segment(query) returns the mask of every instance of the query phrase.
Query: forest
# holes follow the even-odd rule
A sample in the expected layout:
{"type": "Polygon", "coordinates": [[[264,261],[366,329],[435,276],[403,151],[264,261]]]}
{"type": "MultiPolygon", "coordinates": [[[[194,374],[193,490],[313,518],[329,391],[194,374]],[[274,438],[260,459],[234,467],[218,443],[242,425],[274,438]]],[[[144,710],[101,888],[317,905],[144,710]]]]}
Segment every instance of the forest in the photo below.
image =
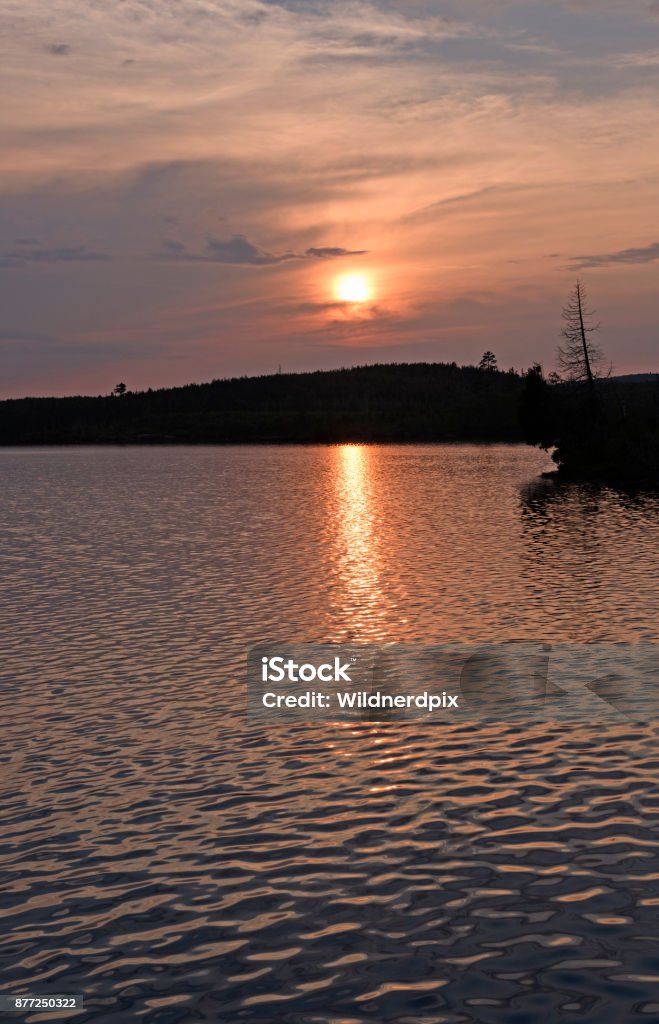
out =
{"type": "Polygon", "coordinates": [[[11,399],[0,402],[0,445],[58,444],[305,443],[479,441],[524,441],[518,410],[525,383],[521,373],[498,370],[492,353],[486,353],[480,366],[459,366],[455,363],[413,363],[379,364],[336,370],[215,380],[209,383],[135,392],[120,383],[109,396],[11,399]]]}

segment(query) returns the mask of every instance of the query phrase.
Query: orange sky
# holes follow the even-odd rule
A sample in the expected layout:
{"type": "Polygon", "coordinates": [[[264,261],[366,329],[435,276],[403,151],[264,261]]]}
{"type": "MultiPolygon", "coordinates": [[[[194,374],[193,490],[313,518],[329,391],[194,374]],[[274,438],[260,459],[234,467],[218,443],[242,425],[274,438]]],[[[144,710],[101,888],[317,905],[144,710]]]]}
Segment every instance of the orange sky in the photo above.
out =
{"type": "Polygon", "coordinates": [[[495,349],[501,366],[525,367],[537,359],[552,368],[563,302],[577,273],[583,277],[602,323],[601,342],[617,371],[659,370],[656,350],[659,183],[659,4],[654,0],[543,2],[392,0],[126,0],[121,5],[89,0],[11,1],[1,67],[8,104],[3,104],[0,263],[3,297],[1,395],[110,391],[119,378],[135,389],[226,376],[398,360],[476,361],[485,348],[495,349]],[[373,293],[357,305],[337,299],[336,277],[363,273],[373,293]]]}

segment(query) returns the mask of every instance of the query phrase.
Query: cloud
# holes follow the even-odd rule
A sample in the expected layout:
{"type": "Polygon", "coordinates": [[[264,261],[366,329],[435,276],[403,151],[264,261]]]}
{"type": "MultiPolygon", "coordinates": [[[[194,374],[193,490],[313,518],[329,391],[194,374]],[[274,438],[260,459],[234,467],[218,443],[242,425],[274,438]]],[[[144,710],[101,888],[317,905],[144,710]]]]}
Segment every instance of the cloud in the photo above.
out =
{"type": "Polygon", "coordinates": [[[13,344],[22,344],[24,343],[37,345],[53,343],[60,343],[60,339],[51,334],[18,330],[3,330],[0,330],[0,347],[7,347],[13,344]]]}
{"type": "Polygon", "coordinates": [[[278,254],[274,254],[260,248],[248,240],[244,235],[236,234],[227,240],[208,239],[206,253],[200,254],[190,252],[184,244],[175,240],[165,239],[157,258],[164,259],[197,262],[211,262],[243,266],[263,266],[274,265],[293,260],[312,259],[328,259],[365,254],[368,250],[349,250],[338,246],[309,247],[302,254],[290,251],[278,254]]]}
{"type": "Polygon", "coordinates": [[[573,267],[579,269],[595,268],[612,264],[627,264],[632,265],[649,263],[659,259],[659,241],[645,247],[635,248],[630,248],[613,253],[574,257],[571,261],[573,267]]]}
{"type": "Polygon", "coordinates": [[[57,44],[49,44],[44,47],[47,53],[57,56],[68,56],[71,51],[71,45],[64,43],[59,43],[57,44]]]}
{"type": "Polygon", "coordinates": [[[276,264],[291,259],[298,258],[292,253],[285,253],[277,255],[261,250],[242,235],[234,235],[227,241],[210,239],[208,243],[209,258],[216,262],[241,265],[248,265],[259,266],[276,264]]]}
{"type": "Polygon", "coordinates": [[[538,183],[520,184],[509,184],[504,183],[480,187],[471,191],[449,196],[412,211],[405,216],[404,220],[410,222],[423,220],[462,204],[473,203],[485,198],[531,191],[540,187],[538,183]]]}
{"type": "Polygon", "coordinates": [[[193,262],[210,262],[233,265],[254,266],[274,265],[292,259],[300,258],[293,253],[273,254],[260,249],[242,235],[235,234],[228,240],[209,239],[205,253],[201,254],[190,252],[182,242],[165,239],[157,258],[193,262]]]}
{"type": "Polygon", "coordinates": [[[446,206],[464,202],[479,198],[492,192],[505,190],[505,186],[499,186],[494,185],[483,187],[473,191],[449,197],[438,201],[425,208],[428,211],[441,206],[446,206]]]}
{"type": "Polygon", "coordinates": [[[105,261],[110,259],[110,255],[88,249],[85,245],[65,246],[50,248],[40,248],[34,247],[32,241],[28,239],[17,239],[17,244],[21,245],[20,249],[11,250],[0,254],[0,267],[15,267],[30,263],[60,263],[105,261]]]}
{"type": "Polygon", "coordinates": [[[186,248],[184,244],[176,240],[164,239],[162,243],[162,249],[160,255],[166,258],[174,258],[179,255],[186,259],[186,248]]]}
{"type": "Polygon", "coordinates": [[[478,199],[498,190],[499,186],[492,185],[479,188],[466,193],[462,193],[435,201],[420,208],[415,209],[405,216],[405,220],[412,221],[425,218],[439,212],[444,208],[478,199]]]}
{"type": "Polygon", "coordinates": [[[369,250],[349,250],[341,247],[328,246],[324,247],[311,247],[306,250],[304,255],[307,257],[324,259],[366,254],[369,250]]]}

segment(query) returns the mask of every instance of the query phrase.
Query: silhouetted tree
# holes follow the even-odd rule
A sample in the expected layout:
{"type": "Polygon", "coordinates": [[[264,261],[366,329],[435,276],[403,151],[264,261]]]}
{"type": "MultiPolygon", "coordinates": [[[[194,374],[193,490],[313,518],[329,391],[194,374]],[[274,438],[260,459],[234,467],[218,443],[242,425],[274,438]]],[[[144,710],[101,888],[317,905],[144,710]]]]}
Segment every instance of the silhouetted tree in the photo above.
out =
{"type": "Polygon", "coordinates": [[[493,351],[487,350],[483,355],[478,365],[479,369],[487,371],[495,371],[497,368],[497,359],[493,351]]]}
{"type": "Polygon", "coordinates": [[[573,382],[586,382],[593,393],[595,379],[601,375],[600,368],[604,359],[602,351],[591,339],[592,334],[599,329],[600,325],[591,323],[595,312],[588,308],[586,290],[578,279],[562,312],[564,325],[560,332],[564,343],[558,347],[558,362],[565,380],[573,382]]]}
{"type": "Polygon", "coordinates": [[[524,374],[524,387],[521,398],[520,407],[520,420],[527,444],[534,445],[547,449],[551,447],[556,443],[555,428],[556,415],[552,398],[552,389],[544,377],[541,365],[537,362],[524,374]]]}
{"type": "Polygon", "coordinates": [[[121,382],[115,386],[113,390],[113,394],[118,396],[122,396],[127,392],[127,387],[125,383],[121,382]]]}

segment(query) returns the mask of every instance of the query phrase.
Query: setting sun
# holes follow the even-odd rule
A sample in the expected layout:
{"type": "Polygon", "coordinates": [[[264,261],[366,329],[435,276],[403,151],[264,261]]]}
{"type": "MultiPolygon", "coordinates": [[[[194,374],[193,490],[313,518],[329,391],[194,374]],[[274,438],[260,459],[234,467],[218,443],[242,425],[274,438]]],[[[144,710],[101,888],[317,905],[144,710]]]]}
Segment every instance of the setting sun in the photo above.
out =
{"type": "Polygon", "coordinates": [[[370,285],[365,275],[357,273],[341,275],[336,281],[335,286],[336,297],[341,301],[352,303],[361,303],[366,301],[371,298],[372,292],[370,285]]]}

